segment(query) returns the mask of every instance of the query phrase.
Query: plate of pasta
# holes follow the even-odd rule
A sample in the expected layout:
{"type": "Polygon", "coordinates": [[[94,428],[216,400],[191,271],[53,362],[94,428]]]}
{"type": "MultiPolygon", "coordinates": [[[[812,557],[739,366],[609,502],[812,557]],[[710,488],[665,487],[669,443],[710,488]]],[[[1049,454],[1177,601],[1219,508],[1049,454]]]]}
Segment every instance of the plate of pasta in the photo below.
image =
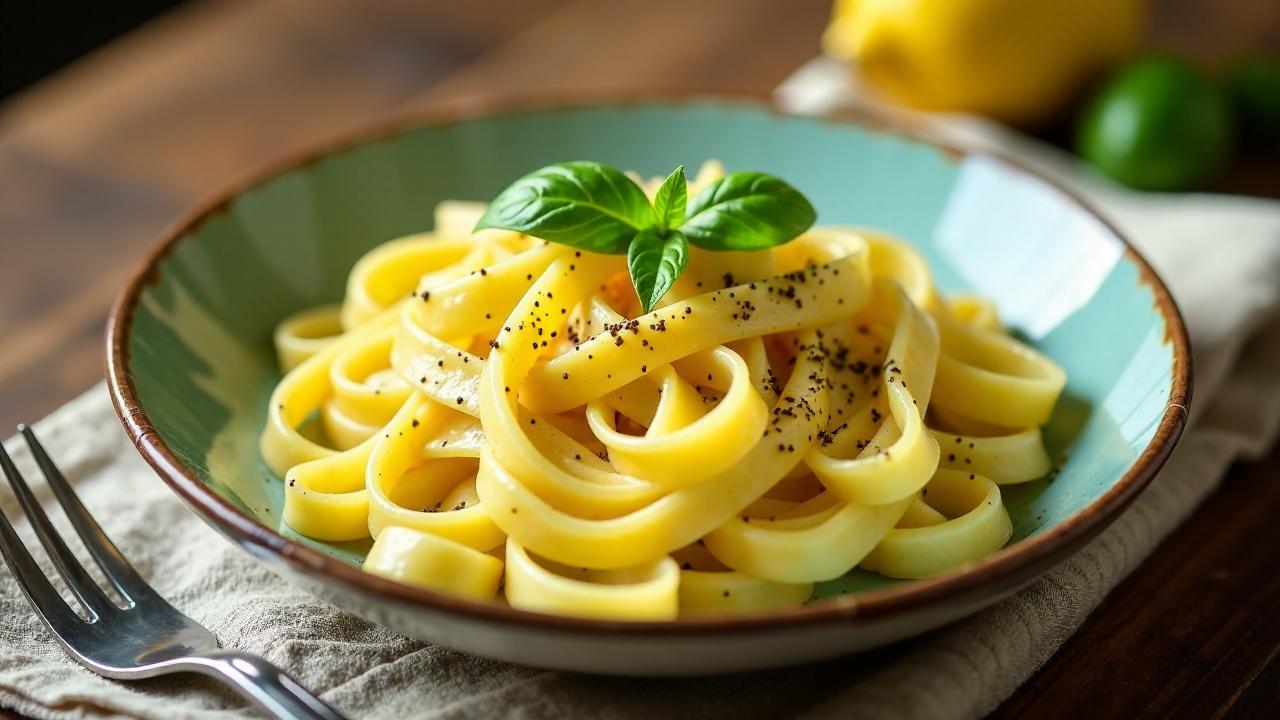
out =
{"type": "Polygon", "coordinates": [[[284,162],[224,191],[172,228],[118,301],[109,330],[108,380],[123,422],[144,456],[197,513],[261,561],[337,605],[399,631],[470,652],[538,666],[635,675],[695,674],[780,666],[879,646],[950,622],[1015,592],[1103,529],[1147,483],[1178,440],[1189,400],[1189,351],[1179,313],[1157,276],[1112,227],[1064,191],[1006,160],[930,143],[926,130],[892,127],[875,117],[803,119],[748,102],[686,99],[523,106],[416,117],[284,162]]]}

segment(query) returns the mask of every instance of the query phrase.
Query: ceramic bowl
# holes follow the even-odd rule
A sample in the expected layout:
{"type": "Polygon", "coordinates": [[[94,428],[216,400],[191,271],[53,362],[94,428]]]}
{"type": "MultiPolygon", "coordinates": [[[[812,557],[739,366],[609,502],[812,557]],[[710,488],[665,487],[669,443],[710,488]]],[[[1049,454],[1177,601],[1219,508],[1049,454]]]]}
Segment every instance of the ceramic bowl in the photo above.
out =
{"type": "Polygon", "coordinates": [[[118,301],[109,328],[109,382],[119,415],[143,456],[194,511],[251,555],[338,606],[404,633],[474,653],[537,666],[634,675],[694,674],[779,666],[870,648],[936,628],[1006,597],[1050,568],[1115,519],[1165,461],[1182,429],[1189,397],[1189,355],[1184,327],[1164,285],[1137,252],[1104,220],[1053,184],[1006,160],[930,143],[919,129],[897,128],[867,117],[818,119],[788,116],[761,105],[737,101],[687,99],[602,102],[434,113],[363,134],[276,165],[213,197],[166,232],[118,301]],[[305,307],[339,301],[351,263],[375,244],[432,226],[432,208],[442,199],[489,199],[514,178],[551,161],[592,158],[652,176],[717,157],[731,168],[768,170],[803,189],[819,211],[819,223],[875,226],[903,236],[924,252],[943,291],[973,290],[992,298],[1015,331],[1060,363],[1071,379],[1045,435],[1059,466],[1056,476],[1005,490],[1015,532],[1008,546],[982,561],[924,581],[889,581],[859,570],[821,587],[805,607],[762,614],[641,623],[554,617],[446,596],[365,574],[358,566],[367,544],[322,544],[296,535],[281,523],[282,483],[259,459],[257,443],[270,390],[279,377],[270,339],[279,320],[305,307]]]}

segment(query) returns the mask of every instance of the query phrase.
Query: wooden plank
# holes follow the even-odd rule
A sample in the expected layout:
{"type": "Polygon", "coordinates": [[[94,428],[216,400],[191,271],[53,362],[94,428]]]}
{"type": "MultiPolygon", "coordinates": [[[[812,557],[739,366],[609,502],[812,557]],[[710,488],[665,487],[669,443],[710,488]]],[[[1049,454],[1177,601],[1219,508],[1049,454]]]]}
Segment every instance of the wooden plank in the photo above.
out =
{"type": "Polygon", "coordinates": [[[1171,48],[1191,56],[1210,67],[1218,67],[1232,60],[1242,52],[1267,47],[1280,48],[1280,3],[1255,0],[1155,0],[1149,31],[1151,45],[1160,48],[1171,48]]]}
{"type": "Polygon", "coordinates": [[[1280,466],[1280,447],[1261,462],[1240,466],[1214,495],[1115,591],[1040,671],[994,714],[993,718],[1054,717],[1066,712],[1084,717],[1280,717],[1280,660],[1280,543],[1276,543],[1276,519],[1280,514],[1275,469],[1280,466]]]}
{"type": "Polygon", "coordinates": [[[551,93],[567,91],[578,93],[648,90],[674,92],[695,90],[747,94],[765,98],[790,72],[818,52],[817,39],[829,13],[826,0],[782,3],[775,0],[743,0],[691,3],[686,0],[576,0],[431,88],[421,102],[425,103],[447,97],[551,93]]]}

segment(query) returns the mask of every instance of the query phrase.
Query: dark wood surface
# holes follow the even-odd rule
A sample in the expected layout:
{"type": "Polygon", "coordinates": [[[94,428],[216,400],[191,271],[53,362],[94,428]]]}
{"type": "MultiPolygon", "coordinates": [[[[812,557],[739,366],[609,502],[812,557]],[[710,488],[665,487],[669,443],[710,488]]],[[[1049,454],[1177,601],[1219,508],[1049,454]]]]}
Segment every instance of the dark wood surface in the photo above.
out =
{"type": "MultiPolygon", "coordinates": [[[[828,0],[508,0],[358,2],[354,0],[235,0],[192,4],[160,19],[0,106],[0,402],[0,428],[43,416],[102,377],[102,321],[127,272],[162,227],[203,196],[270,158],[396,112],[443,101],[557,90],[708,90],[765,96],[796,67],[813,55],[828,11],[828,0]]],[[[1052,660],[995,714],[1001,717],[1077,714],[1262,717],[1280,715],[1280,548],[1273,518],[1280,516],[1280,450],[1261,461],[1236,467],[1220,490],[1109,598],[1052,660]]],[[[1154,40],[1215,63],[1241,47],[1280,44],[1280,3],[1251,0],[1167,0],[1155,3],[1154,40]]],[[[1237,164],[1217,185],[1220,190],[1280,197],[1280,161],[1251,158],[1237,164]]]]}

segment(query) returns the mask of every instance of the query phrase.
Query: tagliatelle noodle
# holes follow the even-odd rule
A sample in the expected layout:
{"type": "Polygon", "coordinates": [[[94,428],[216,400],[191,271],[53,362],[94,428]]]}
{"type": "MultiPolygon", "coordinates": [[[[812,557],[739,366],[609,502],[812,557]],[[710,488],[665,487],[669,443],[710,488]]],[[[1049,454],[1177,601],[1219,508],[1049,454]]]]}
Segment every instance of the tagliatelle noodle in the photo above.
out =
{"type": "MultiPolygon", "coordinates": [[[[264,460],[285,482],[284,521],[298,533],[330,542],[375,538],[365,569],[404,582],[472,598],[493,598],[532,611],[600,618],[661,621],[685,614],[766,610],[807,602],[815,583],[836,578],[859,566],[893,577],[926,577],[979,560],[1003,546],[1013,531],[999,485],[1037,480],[1051,469],[1040,433],[1066,380],[1053,361],[1005,333],[993,305],[979,297],[938,295],[924,259],[906,244],[871,229],[817,228],[773,250],[725,253],[691,250],[690,266],[652,312],[639,315],[621,256],[601,256],[503,231],[470,232],[484,206],[450,201],[437,207],[436,230],[395,240],[372,250],[353,267],[343,307],[306,311],[282,323],[275,336],[285,376],[272,395],[261,445],[264,460]]],[[[694,190],[721,172],[711,165],[693,182],[694,190]]]]}

